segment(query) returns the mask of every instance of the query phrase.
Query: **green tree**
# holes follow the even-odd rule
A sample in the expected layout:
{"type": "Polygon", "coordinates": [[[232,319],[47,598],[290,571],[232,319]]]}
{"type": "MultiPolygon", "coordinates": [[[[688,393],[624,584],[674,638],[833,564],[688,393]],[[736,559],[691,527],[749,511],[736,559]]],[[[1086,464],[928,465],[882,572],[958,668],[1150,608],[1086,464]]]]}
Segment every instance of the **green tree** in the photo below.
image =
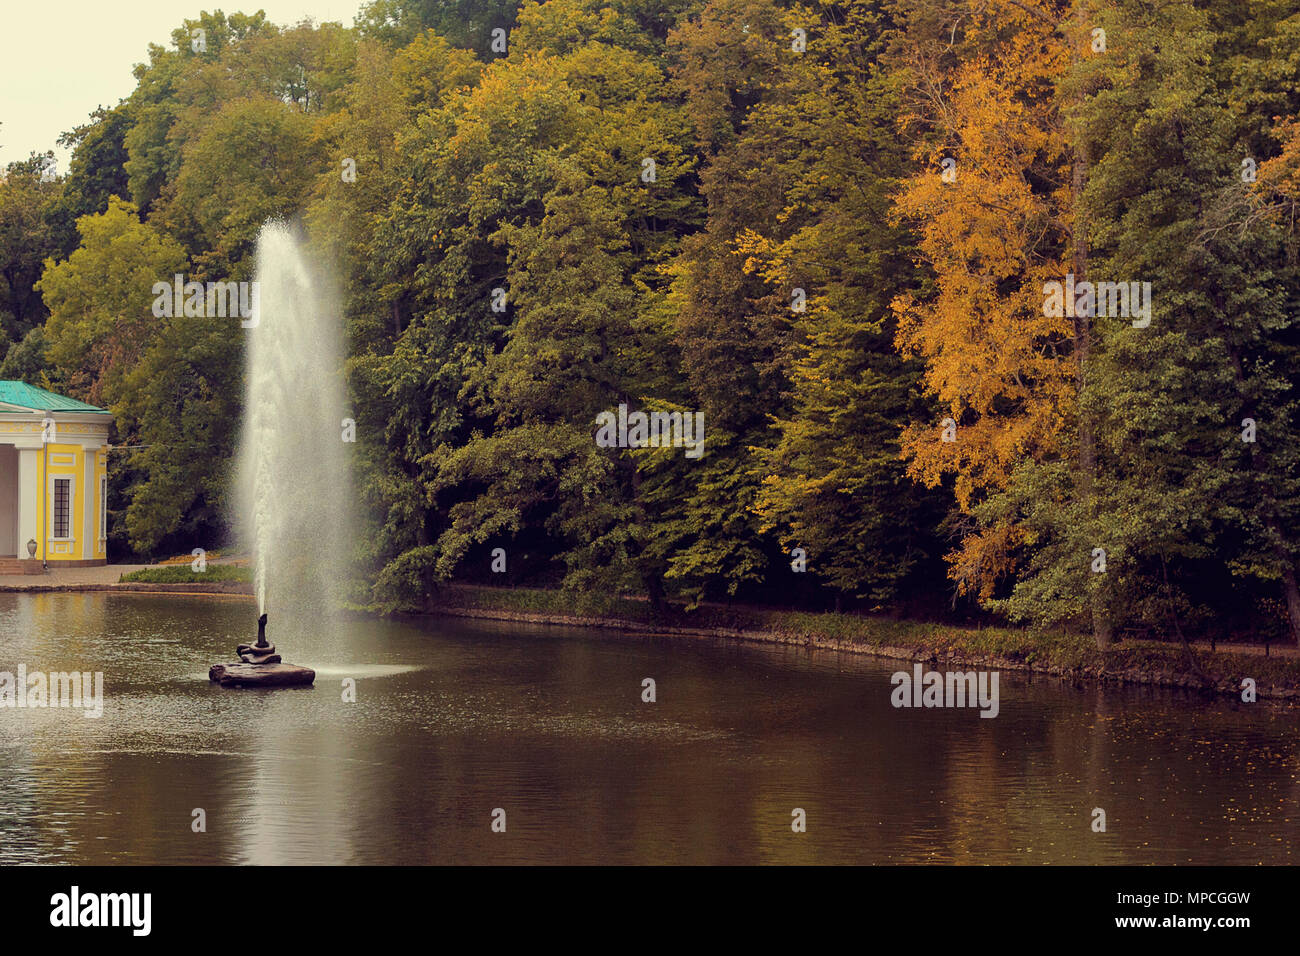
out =
{"type": "Polygon", "coordinates": [[[30,159],[9,164],[0,178],[0,331],[6,348],[44,321],[48,313],[35,286],[41,274],[44,259],[59,252],[61,244],[55,224],[62,197],[62,183],[44,174],[46,157],[34,156],[30,159]]]}
{"type": "Polygon", "coordinates": [[[83,217],[76,222],[81,244],[65,261],[49,261],[37,286],[50,312],[44,335],[53,378],[62,389],[93,404],[109,405],[122,399],[124,377],[141,356],[159,329],[159,319],[152,314],[155,283],[170,282],[174,274],[185,270],[185,254],[176,241],[139,221],[134,205],[114,197],[103,214],[83,217]]]}

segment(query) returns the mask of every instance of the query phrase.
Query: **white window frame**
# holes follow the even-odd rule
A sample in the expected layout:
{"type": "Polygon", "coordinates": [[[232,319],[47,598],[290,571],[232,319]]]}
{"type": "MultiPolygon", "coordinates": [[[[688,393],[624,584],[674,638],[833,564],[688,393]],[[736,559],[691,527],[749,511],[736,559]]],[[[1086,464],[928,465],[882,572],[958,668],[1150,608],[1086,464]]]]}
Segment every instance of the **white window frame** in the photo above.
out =
{"type": "Polygon", "coordinates": [[[75,479],[74,475],[51,474],[48,479],[47,490],[47,508],[49,513],[47,526],[48,542],[75,542],[75,479]],[[68,496],[68,536],[62,537],[54,535],[55,521],[55,484],[59,481],[69,481],[68,496]]]}

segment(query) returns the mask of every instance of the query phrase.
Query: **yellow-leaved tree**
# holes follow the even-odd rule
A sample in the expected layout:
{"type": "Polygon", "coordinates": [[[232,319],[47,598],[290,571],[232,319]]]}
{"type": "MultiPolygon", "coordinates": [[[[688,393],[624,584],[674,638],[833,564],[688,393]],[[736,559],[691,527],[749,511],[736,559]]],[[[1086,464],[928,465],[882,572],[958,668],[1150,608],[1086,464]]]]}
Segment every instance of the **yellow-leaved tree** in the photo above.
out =
{"type": "MultiPolygon", "coordinates": [[[[1018,462],[1075,458],[1084,495],[1093,463],[1091,430],[1079,420],[1077,399],[1088,354],[1089,322],[1045,309],[1045,286],[1072,273],[1079,282],[1087,275],[1087,243],[1076,233],[1074,210],[1086,179],[1087,159],[1073,147],[1061,85],[1076,57],[1088,55],[1094,41],[1087,12],[1063,0],[970,2],[919,8],[902,55],[913,98],[901,121],[915,138],[919,170],[903,184],[894,211],[918,230],[921,256],[933,275],[933,286],[895,299],[899,350],[924,362],[923,382],[940,410],[933,421],[914,423],[903,432],[903,452],[913,476],[931,487],[950,479],[962,515],[1008,483],[1018,462]]],[[[1000,579],[1012,571],[1021,532],[1012,521],[966,522],[950,559],[950,575],[961,592],[988,599],[1000,579]]],[[[1105,621],[1093,621],[1100,644],[1110,640],[1105,621]]]]}

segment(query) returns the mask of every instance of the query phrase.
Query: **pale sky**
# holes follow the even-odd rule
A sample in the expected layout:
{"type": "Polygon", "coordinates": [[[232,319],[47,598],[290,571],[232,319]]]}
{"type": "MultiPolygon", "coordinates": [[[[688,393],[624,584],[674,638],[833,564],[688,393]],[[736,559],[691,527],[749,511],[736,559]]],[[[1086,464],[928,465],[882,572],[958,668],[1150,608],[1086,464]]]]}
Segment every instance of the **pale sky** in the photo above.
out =
{"type": "Polygon", "coordinates": [[[252,13],[260,9],[276,24],[294,24],[309,16],[317,22],[338,21],[349,27],[365,0],[251,0],[247,3],[192,3],[181,0],[0,0],[0,169],[8,163],[53,148],[60,176],[68,171],[69,152],[55,143],[59,134],[84,122],[97,105],[113,106],[134,89],[133,64],[148,61],[148,43],[170,46],[170,34],[186,17],[196,18],[201,10],[252,13]]]}

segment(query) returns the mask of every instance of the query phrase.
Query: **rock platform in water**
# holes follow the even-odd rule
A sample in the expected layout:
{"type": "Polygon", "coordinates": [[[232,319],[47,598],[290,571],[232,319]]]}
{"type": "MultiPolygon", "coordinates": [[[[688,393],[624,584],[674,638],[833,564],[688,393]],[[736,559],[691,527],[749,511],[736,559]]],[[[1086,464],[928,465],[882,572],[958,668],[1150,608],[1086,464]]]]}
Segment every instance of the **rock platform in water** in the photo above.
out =
{"type": "Polygon", "coordinates": [[[225,686],[247,687],[305,686],[314,683],[315,670],[291,664],[279,663],[252,664],[248,663],[214,664],[209,671],[209,680],[225,686]]]}

